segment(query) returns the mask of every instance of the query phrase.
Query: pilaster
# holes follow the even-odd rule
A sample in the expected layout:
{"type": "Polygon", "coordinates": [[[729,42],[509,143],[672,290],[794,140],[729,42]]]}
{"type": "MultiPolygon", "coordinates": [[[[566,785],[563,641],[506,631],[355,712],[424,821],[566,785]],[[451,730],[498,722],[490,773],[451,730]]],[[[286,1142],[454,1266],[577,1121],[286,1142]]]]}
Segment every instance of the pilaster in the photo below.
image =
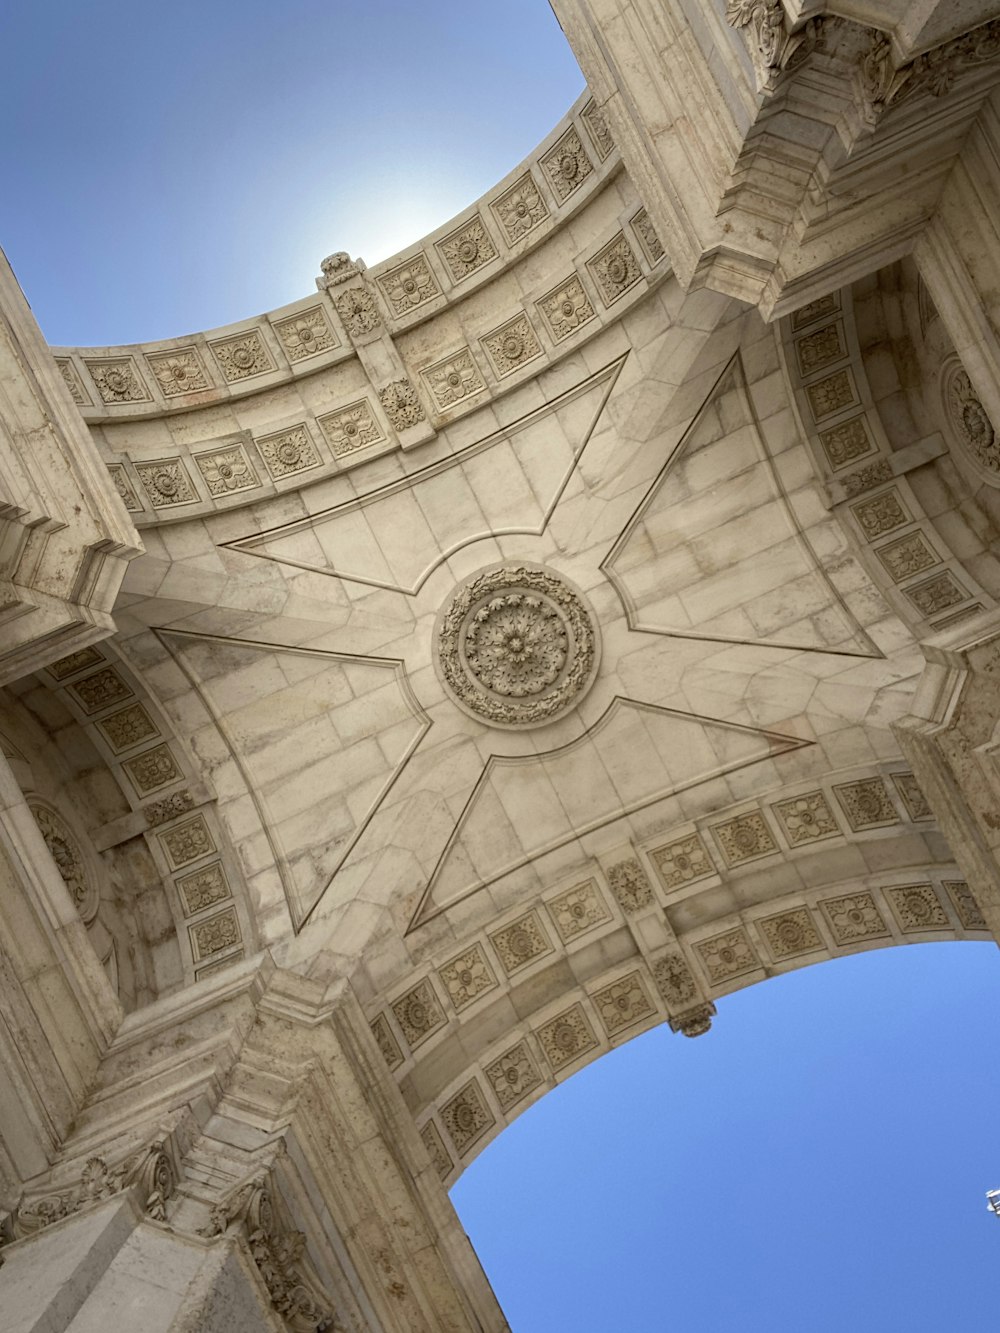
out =
{"type": "MultiPolygon", "coordinates": [[[[8,1222],[12,1282],[28,1263],[29,1246],[47,1244],[68,1219],[98,1211],[110,1198],[127,1197],[137,1219],[134,1228],[164,1231],[186,1252],[222,1244],[238,1251],[240,1265],[277,1324],[290,1330],[497,1331],[507,1327],[347,982],[329,988],[277,969],[267,959],[231,971],[126,1019],[99,1072],[96,1084],[53,1168],[31,1181],[8,1222]]],[[[230,1329],[201,1260],[184,1281],[207,1283],[198,1333],[230,1329]]],[[[7,1268],[0,1269],[0,1307],[5,1301],[7,1268]]],[[[85,1299],[98,1309],[99,1286],[85,1299]]],[[[218,1282],[230,1270],[217,1258],[218,1282]]],[[[165,1330],[190,1326],[163,1322],[165,1330]]]]}
{"type": "Polygon", "coordinates": [[[0,685],[76,651],[114,632],[112,609],[129,561],[141,550],[140,541],[114,485],[4,256],[0,253],[0,436],[6,444],[0,464],[0,685]]]}
{"type": "Polygon", "coordinates": [[[1000,943],[1000,782],[998,728],[1000,724],[1000,616],[995,610],[966,621],[922,644],[927,662],[910,714],[892,727],[895,735],[967,881],[970,890],[994,938],[1000,943]]]}

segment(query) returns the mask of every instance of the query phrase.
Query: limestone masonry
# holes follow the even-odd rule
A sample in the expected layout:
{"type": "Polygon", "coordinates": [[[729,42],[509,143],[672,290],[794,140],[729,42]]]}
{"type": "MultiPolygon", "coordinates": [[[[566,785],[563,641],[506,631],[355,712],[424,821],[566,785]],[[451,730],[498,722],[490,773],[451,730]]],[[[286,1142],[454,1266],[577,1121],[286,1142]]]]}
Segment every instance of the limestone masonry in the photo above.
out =
{"type": "Polygon", "coordinates": [[[343,253],[323,260],[316,291],[264,316],[166,343],[49,349],[7,267],[0,274],[0,1260],[0,1323],[5,1331],[499,1333],[507,1327],[444,1189],[510,1120],[593,1058],[655,1024],[707,1039],[729,992],[790,969],[862,949],[937,939],[1000,939],[1000,561],[1000,12],[977,0],[871,5],[778,0],[553,0],[590,89],[529,159],[448,225],[372,269],[343,253]]]}

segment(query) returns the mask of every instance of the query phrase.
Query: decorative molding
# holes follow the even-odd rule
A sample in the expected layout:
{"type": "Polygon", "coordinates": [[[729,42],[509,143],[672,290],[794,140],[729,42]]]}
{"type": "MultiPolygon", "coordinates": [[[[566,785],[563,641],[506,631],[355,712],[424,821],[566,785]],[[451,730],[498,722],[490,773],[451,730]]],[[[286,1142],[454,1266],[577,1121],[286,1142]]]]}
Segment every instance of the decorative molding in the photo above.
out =
{"type": "Polygon", "coordinates": [[[820,39],[823,19],[813,19],[797,31],[790,31],[782,0],[727,0],[725,18],[730,25],[742,31],[753,67],[758,93],[771,94],[776,90],[783,74],[799,64],[820,39]]]}
{"type": "Polygon", "coordinates": [[[835,786],[834,791],[853,831],[858,832],[900,823],[900,817],[892,802],[885,782],[880,778],[869,778],[835,786]]]}
{"type": "Polygon", "coordinates": [[[313,444],[305,424],[299,424],[279,432],[254,438],[254,442],[272,479],[277,480],[320,466],[322,461],[313,444]]]}
{"type": "Polygon", "coordinates": [[[33,796],[27,802],[58,871],[83,922],[87,924],[96,917],[100,904],[99,887],[87,863],[79,841],[59,812],[47,802],[33,796]]]}
{"type": "Polygon", "coordinates": [[[378,285],[396,317],[404,317],[420,306],[441,295],[441,289],[428,265],[425,255],[421,252],[383,274],[377,279],[378,285]]]}
{"type": "Polygon", "coordinates": [[[122,404],[151,401],[151,396],[131,357],[84,361],[86,366],[96,386],[102,402],[106,404],[122,404]]]}
{"type": "Polygon", "coordinates": [[[922,53],[913,60],[897,67],[892,64],[892,40],[879,30],[871,30],[868,46],[859,56],[856,80],[856,98],[862,124],[871,132],[887,112],[907,99],[924,96],[940,97],[947,95],[962,76],[972,70],[1000,59],[1000,20],[993,19],[960,36],[922,53]]]}
{"type": "Polygon", "coordinates": [[[570,127],[560,138],[551,150],[541,158],[539,164],[559,202],[563,203],[579,188],[594,171],[594,166],[584,148],[579,135],[574,127],[570,127]]]}
{"type": "Polygon", "coordinates": [[[189,812],[196,807],[196,799],[190,790],[185,789],[148,804],[142,807],[149,827],[156,827],[189,812]]]}
{"type": "Polygon", "coordinates": [[[194,455],[194,460],[202,475],[212,498],[219,498],[237,492],[261,487],[261,482],[242,443],[234,442],[223,448],[194,455]]]}
{"type": "Polygon", "coordinates": [[[563,943],[568,943],[585,933],[612,919],[612,914],[600,894],[595,881],[591,879],[564,891],[546,902],[548,912],[563,943]]]}
{"type": "Polygon", "coordinates": [[[910,773],[892,773],[892,779],[899,795],[903,801],[910,819],[914,821],[920,821],[934,819],[934,814],[914,774],[910,773]]]}
{"type": "Polygon", "coordinates": [[[73,400],[77,405],[88,407],[93,405],[92,400],[85,387],[74,363],[71,358],[60,358],[56,357],[56,364],[73,400]]]}
{"type": "Polygon", "coordinates": [[[738,927],[697,943],[694,948],[699,955],[708,977],[713,985],[720,985],[759,969],[761,965],[745,929],[738,927]]]}
{"type": "Polygon", "coordinates": [[[876,446],[872,438],[866,416],[861,414],[817,434],[828,458],[831,469],[836,471],[848,466],[858,459],[876,453],[876,446]]]}
{"type": "Polygon", "coordinates": [[[675,1014],[689,1008],[700,995],[700,990],[697,982],[685,957],[680,952],[671,952],[662,955],[653,962],[652,969],[655,984],[668,1009],[675,1014]]]}
{"type": "Polygon", "coordinates": [[[581,1056],[597,1048],[598,1040],[580,1003],[576,1003],[538,1028],[537,1035],[546,1056],[553,1070],[557,1072],[581,1056]]]}
{"type": "Polygon", "coordinates": [[[93,646],[88,646],[48,664],[46,670],[56,681],[61,682],[89,667],[102,663],[105,659],[101,653],[93,646]]]}
{"type": "Polygon", "coordinates": [[[759,858],[773,854],[779,850],[765,818],[759,811],[752,811],[714,826],[711,830],[728,865],[734,867],[759,858]]]}
{"type": "Polygon", "coordinates": [[[236,383],[277,369],[263,341],[261,334],[256,330],[250,330],[242,334],[210,342],[209,345],[226,381],[230,383],[236,383]]]}
{"type": "Polygon", "coordinates": [[[454,1165],[437,1125],[431,1119],[420,1129],[420,1136],[430,1158],[432,1165],[438,1176],[443,1181],[451,1172],[454,1165]]]}
{"type": "Polygon", "coordinates": [[[132,690],[113,667],[109,666],[90,675],[74,682],[68,686],[68,691],[87,714],[94,714],[134,696],[132,690]]]}
{"type": "Polygon", "coordinates": [[[707,1034],[711,1027],[712,1019],[716,1013],[715,1005],[707,1001],[669,1019],[669,1025],[674,1032],[679,1032],[686,1037],[691,1038],[707,1034]]]}
{"type": "Polygon", "coordinates": [[[526,1043],[523,1039],[506,1051],[496,1060],[486,1065],[484,1072],[502,1110],[508,1111],[541,1085],[544,1080],[526,1043]]]}
{"type": "Polygon", "coordinates": [[[949,930],[951,923],[941,901],[930,883],[886,887],[884,892],[903,933],[949,930]]]}
{"type": "Polygon", "coordinates": [[[333,1305],[314,1278],[304,1270],[306,1236],[286,1223],[265,1174],[237,1189],[222,1203],[213,1208],[209,1222],[198,1234],[210,1239],[232,1231],[242,1232],[274,1308],[281,1317],[290,1333],[343,1333],[343,1326],[333,1313],[333,1305]]]}
{"type": "Polygon", "coordinates": [[[549,211],[530,171],[522,176],[508,189],[491,202],[491,207],[502,229],[509,244],[513,245],[549,217],[549,211]]]}
{"type": "Polygon", "coordinates": [[[401,432],[417,425],[425,419],[425,413],[415,389],[408,379],[403,378],[391,382],[379,390],[379,398],[390,424],[396,432],[401,432]]]}
{"type": "Polygon", "coordinates": [[[473,1078],[458,1093],[441,1107],[441,1118],[457,1152],[461,1155],[495,1125],[496,1121],[486,1102],[477,1080],[473,1078]]]}
{"type": "Polygon", "coordinates": [[[506,973],[512,975],[538,958],[552,952],[552,946],[535,911],[531,911],[501,929],[490,934],[490,939],[506,973]]]}
{"type": "Polygon", "coordinates": [[[454,281],[459,282],[470,276],[485,265],[498,257],[498,252],[480,216],[476,214],[437,243],[437,249],[448,268],[454,281]]]}
{"type": "Polygon", "coordinates": [[[182,775],[167,744],[162,744],[124,762],[122,766],[138,796],[144,797],[180,779],[182,775]]]}
{"type": "Polygon", "coordinates": [[[644,868],[636,857],[631,857],[608,867],[607,874],[608,882],[618,903],[627,914],[632,914],[654,903],[652,888],[644,868]]]}
{"type": "Polygon", "coordinates": [[[631,225],[637,236],[648,261],[654,267],[664,256],[664,248],[644,207],[631,218],[631,225]]]}
{"type": "Polygon", "coordinates": [[[813,922],[811,914],[806,907],[793,909],[757,920],[756,924],[764,938],[773,958],[779,961],[824,948],[824,944],[813,922]]]}
{"type": "Polygon", "coordinates": [[[124,752],[149,739],[158,738],[161,734],[142,704],[135,703],[100,720],[97,725],[110,747],[116,754],[124,752]]]}
{"type": "Polygon", "coordinates": [[[665,888],[669,891],[681,888],[686,884],[717,874],[716,868],[704,843],[697,833],[693,833],[651,850],[649,856],[665,888]]]}
{"type": "Polygon", "coordinates": [[[559,343],[569,337],[580,328],[595,318],[595,310],[578,277],[574,274],[535,303],[555,342],[559,343]]]}
{"type": "Polygon", "coordinates": [[[893,479],[894,474],[889,459],[880,457],[844,476],[841,482],[845,498],[853,498],[893,479]]]}
{"type": "Polygon", "coordinates": [[[385,436],[378,424],[367,399],[363,399],[318,418],[318,422],[336,458],[341,459],[385,440],[385,436]]]}
{"type": "Polygon", "coordinates": [[[816,791],[775,803],[771,807],[780,822],[787,842],[793,847],[840,835],[840,829],[825,797],[821,791],[816,791]]]}
{"type": "Polygon", "coordinates": [[[432,1034],[445,1025],[446,1016],[429,979],[424,979],[392,1003],[391,1008],[407,1042],[411,1049],[415,1049],[432,1034]]]}
{"type": "Polygon", "coordinates": [[[393,1071],[403,1063],[404,1059],[401,1049],[392,1032],[386,1015],[380,1013],[371,1023],[371,1030],[389,1070],[393,1071]]]}
{"type": "Polygon", "coordinates": [[[225,952],[241,944],[242,938],[235,907],[230,907],[224,911],[188,927],[192,953],[195,962],[199,962],[206,958],[225,952]]]}
{"type": "Polygon", "coordinates": [[[382,321],[373,295],[367,287],[358,285],[348,288],[334,297],[335,306],[349,335],[354,338],[372,333],[381,327],[382,321]]]}
{"type": "Polygon", "coordinates": [[[978,465],[977,470],[990,484],[1000,486],[1000,443],[993,425],[964,368],[959,362],[945,367],[942,377],[942,397],[947,418],[953,429],[953,433],[962,448],[973,462],[978,465]]]}
{"type": "Polygon", "coordinates": [[[156,1221],[166,1221],[166,1204],[175,1192],[177,1175],[164,1141],[158,1140],[147,1148],[131,1155],[111,1168],[102,1156],[91,1156],[80,1171],[79,1184],[70,1189],[39,1196],[24,1196],[14,1211],[10,1226],[13,1237],[19,1239],[32,1235],[52,1224],[134,1187],[144,1213],[156,1221]]]}
{"type": "Polygon", "coordinates": [[[341,284],[354,277],[361,277],[365,267],[361,261],[353,261],[347,252],[337,252],[321,260],[321,267],[322,277],[317,279],[317,285],[320,290],[341,284]]]}
{"type": "Polygon", "coordinates": [[[612,1038],[621,1032],[655,1016],[657,1012],[636,971],[592,993],[591,998],[601,1022],[608,1036],[612,1038]]]}
{"type": "Polygon", "coordinates": [[[184,464],[178,456],[146,462],[135,461],[133,465],[154,510],[197,502],[200,498],[192,486],[184,464]]]}
{"type": "Polygon", "coordinates": [[[499,984],[481,946],[474,944],[438,969],[438,974],[455,1009],[460,1010],[472,1003],[480,996],[495,989],[499,984]]]}
{"type": "Polygon", "coordinates": [[[502,378],[541,356],[542,348],[526,315],[520,314],[480,340],[488,355],[498,377],[502,378]]]}
{"type": "Polygon", "coordinates": [[[300,312],[290,318],[274,321],[273,326],[279,337],[286,355],[292,364],[333,349],[340,344],[321,307],[317,306],[300,312]]]}
{"type": "Polygon", "coordinates": [[[897,489],[893,488],[863,502],[851,506],[851,512],[858,523],[866,539],[871,542],[880,537],[912,522],[912,517],[902,500],[897,489]]]}
{"type": "Polygon", "coordinates": [[[184,916],[193,916],[232,896],[222,863],[217,863],[176,879],[176,887],[181,899],[184,916]]]}
{"type": "Polygon", "coordinates": [[[159,835],[159,840],[172,868],[177,869],[217,851],[203,814],[159,835]]]}
{"type": "Polygon", "coordinates": [[[587,260],[587,265],[601,294],[605,306],[610,307],[643,278],[642,271],[624,234],[620,232],[591,259],[587,260]]]}
{"type": "Polygon", "coordinates": [[[130,513],[139,512],[144,508],[137,496],[124,464],[108,464],[108,470],[112,481],[118,494],[130,513]]]}
{"type": "Polygon", "coordinates": [[[176,397],[212,388],[205,369],[197,352],[193,347],[182,347],[171,351],[157,354],[147,354],[145,359],[166,398],[176,397]]]}
{"type": "Polygon", "coordinates": [[[969,598],[970,594],[947,570],[946,571],[915,585],[911,585],[903,590],[924,618],[929,618],[969,598]]]}
{"type": "Polygon", "coordinates": [[[425,369],[422,373],[439,409],[446,410],[465,399],[485,390],[486,385],[474,361],[470,350],[466,347],[459,350],[425,369]]]}
{"type": "Polygon", "coordinates": [[[889,931],[871,893],[862,892],[823,900],[820,905],[827,918],[836,943],[840,945],[849,945],[869,939],[889,937],[889,931]]]}
{"type": "Polygon", "coordinates": [[[603,162],[609,157],[615,146],[613,137],[604,113],[592,98],[581,111],[581,118],[586,126],[587,131],[599,160],[603,162]]]}

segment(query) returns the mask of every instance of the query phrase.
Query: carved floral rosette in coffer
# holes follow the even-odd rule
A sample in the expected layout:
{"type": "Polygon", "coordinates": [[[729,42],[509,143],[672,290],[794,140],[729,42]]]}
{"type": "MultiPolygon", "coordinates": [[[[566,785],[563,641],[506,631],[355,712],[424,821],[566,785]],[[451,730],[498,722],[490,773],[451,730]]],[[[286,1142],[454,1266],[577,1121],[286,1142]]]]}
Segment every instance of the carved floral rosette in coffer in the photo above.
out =
{"type": "Polygon", "coordinates": [[[32,796],[28,803],[42,836],[83,922],[88,925],[96,917],[100,903],[99,888],[94,868],[83,849],[81,840],[69,827],[62,815],[51,805],[40,797],[32,796]]]}
{"type": "Polygon", "coordinates": [[[993,486],[1000,486],[1000,439],[964,368],[958,360],[949,360],[942,371],[941,388],[945,416],[966,459],[983,479],[993,486]]]}
{"type": "Polygon", "coordinates": [[[599,661],[599,643],[595,620],[578,593],[564,579],[541,567],[520,563],[488,568],[458,590],[441,615],[435,637],[435,652],[441,679],[450,696],[464,711],[495,726],[527,728],[546,724],[565,714],[582,699],[595,678],[599,661]]]}

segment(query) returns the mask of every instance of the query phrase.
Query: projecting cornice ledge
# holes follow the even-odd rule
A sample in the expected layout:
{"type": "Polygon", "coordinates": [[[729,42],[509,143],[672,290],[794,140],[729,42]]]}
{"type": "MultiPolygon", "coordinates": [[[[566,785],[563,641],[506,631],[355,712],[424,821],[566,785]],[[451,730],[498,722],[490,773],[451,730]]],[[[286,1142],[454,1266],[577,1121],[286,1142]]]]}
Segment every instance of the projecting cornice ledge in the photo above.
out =
{"type": "Polygon", "coordinates": [[[713,288],[758,306],[767,319],[785,314],[910,252],[931,218],[984,103],[1000,82],[1000,22],[974,2],[911,15],[912,5],[886,5],[884,31],[868,25],[850,4],[828,7],[771,0],[633,0],[554,0],[554,7],[682,286],[713,288]]]}
{"type": "Polygon", "coordinates": [[[69,394],[6,259],[0,251],[0,435],[9,442],[0,465],[0,686],[82,649],[115,631],[111,611],[130,559],[141,551],[139,538],[97,452],[97,448],[69,394]]]}

